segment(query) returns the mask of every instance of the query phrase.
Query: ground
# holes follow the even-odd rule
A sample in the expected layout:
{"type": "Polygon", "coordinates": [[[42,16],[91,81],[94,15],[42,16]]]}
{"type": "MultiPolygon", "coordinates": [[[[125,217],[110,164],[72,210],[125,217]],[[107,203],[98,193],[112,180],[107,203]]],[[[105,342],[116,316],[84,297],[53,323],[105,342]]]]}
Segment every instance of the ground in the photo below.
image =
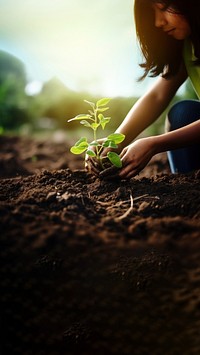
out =
{"type": "Polygon", "coordinates": [[[87,173],[83,169],[82,158],[70,155],[66,142],[42,141],[26,138],[0,136],[0,187],[1,273],[0,277],[1,291],[1,355],[66,355],[70,354],[99,355],[109,354],[126,355],[187,355],[200,354],[200,189],[199,185],[200,170],[185,175],[169,173],[166,154],[157,155],[137,178],[126,181],[105,181],[87,173]]]}

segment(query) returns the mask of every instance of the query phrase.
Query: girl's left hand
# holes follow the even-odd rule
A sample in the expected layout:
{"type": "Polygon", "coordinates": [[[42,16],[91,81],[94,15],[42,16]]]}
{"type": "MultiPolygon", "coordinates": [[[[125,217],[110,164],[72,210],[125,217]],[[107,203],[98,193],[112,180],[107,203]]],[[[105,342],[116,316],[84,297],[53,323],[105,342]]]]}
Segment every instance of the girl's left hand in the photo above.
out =
{"type": "Polygon", "coordinates": [[[123,166],[119,173],[120,178],[124,178],[128,179],[133,177],[139,173],[148,163],[155,153],[154,145],[152,143],[152,139],[150,138],[143,138],[137,140],[124,149],[121,153],[120,157],[122,161],[123,166]]]}
{"type": "Polygon", "coordinates": [[[156,152],[156,150],[153,137],[146,138],[142,138],[137,140],[122,150],[120,157],[122,161],[123,166],[120,170],[115,168],[106,169],[106,170],[100,173],[101,177],[111,178],[115,176],[124,179],[129,179],[137,175],[147,164],[156,152]]]}

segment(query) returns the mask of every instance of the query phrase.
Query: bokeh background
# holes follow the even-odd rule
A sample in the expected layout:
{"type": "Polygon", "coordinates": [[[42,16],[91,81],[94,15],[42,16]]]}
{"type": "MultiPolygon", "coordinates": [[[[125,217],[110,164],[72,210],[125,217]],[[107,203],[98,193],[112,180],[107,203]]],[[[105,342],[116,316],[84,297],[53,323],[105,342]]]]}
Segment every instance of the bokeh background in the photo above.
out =
{"type": "MultiPolygon", "coordinates": [[[[146,91],[154,79],[149,78],[139,84],[137,80],[142,73],[138,64],[142,61],[136,41],[133,14],[133,0],[102,0],[98,2],[90,0],[0,0],[0,133],[14,132],[18,134],[34,134],[44,136],[59,130],[63,131],[67,135],[79,135],[81,127],[77,124],[68,124],[66,120],[80,113],[86,113],[88,108],[82,100],[86,99],[92,101],[105,97],[111,97],[109,116],[113,117],[108,130],[113,130],[118,126],[139,96],[146,91]]],[[[156,134],[162,132],[165,113],[159,119],[145,134],[156,134]]],[[[185,96],[195,97],[191,87],[188,83],[178,91],[175,100],[185,96]]]]}

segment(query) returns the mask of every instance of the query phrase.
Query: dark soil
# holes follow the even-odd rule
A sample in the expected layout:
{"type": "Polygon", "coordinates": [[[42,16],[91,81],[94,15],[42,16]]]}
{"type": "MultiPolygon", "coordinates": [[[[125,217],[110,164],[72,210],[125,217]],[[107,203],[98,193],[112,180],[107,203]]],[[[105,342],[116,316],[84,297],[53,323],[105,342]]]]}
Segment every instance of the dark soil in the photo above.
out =
{"type": "Polygon", "coordinates": [[[99,355],[109,354],[126,355],[187,355],[200,354],[200,189],[199,185],[200,171],[184,175],[172,175],[169,170],[165,154],[156,156],[138,177],[127,181],[103,181],[83,171],[83,160],[68,153],[66,143],[40,142],[32,139],[0,136],[0,193],[1,273],[0,278],[1,290],[0,294],[1,306],[1,339],[0,346],[2,355],[66,355],[70,354],[99,355]]]}

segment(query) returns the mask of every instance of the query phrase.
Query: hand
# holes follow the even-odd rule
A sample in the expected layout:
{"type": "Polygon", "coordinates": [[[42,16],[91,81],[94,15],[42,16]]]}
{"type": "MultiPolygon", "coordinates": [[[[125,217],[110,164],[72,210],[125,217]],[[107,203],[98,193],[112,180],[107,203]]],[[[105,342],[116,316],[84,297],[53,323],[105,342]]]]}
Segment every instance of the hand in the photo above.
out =
{"type": "MultiPolygon", "coordinates": [[[[98,174],[102,171],[102,167],[99,161],[96,157],[92,157],[86,154],[85,161],[85,168],[87,171],[96,175],[100,175],[98,174]]],[[[101,153],[101,157],[105,157],[110,149],[106,148],[105,147],[101,153]]],[[[103,144],[103,142],[107,139],[105,138],[104,138],[96,140],[101,144],[103,144]]],[[[89,149],[94,151],[96,154],[96,147],[94,146],[90,146],[89,149]]]]}
{"type": "Polygon", "coordinates": [[[134,142],[122,150],[120,156],[123,165],[121,169],[118,169],[114,167],[107,169],[100,173],[100,176],[103,178],[111,179],[119,177],[122,179],[130,179],[136,175],[145,167],[152,157],[156,152],[156,150],[153,137],[148,137],[150,138],[145,138],[139,139],[134,142]]]}
{"type": "Polygon", "coordinates": [[[120,155],[120,157],[122,161],[123,166],[120,170],[119,174],[120,178],[124,179],[126,178],[127,179],[131,178],[135,176],[145,167],[156,152],[155,142],[154,141],[153,137],[149,137],[147,138],[142,138],[137,140],[124,149],[120,155]]]}
{"type": "Polygon", "coordinates": [[[94,157],[89,157],[91,156],[86,155],[85,160],[85,168],[87,172],[92,173],[96,175],[100,175],[99,174],[101,170],[101,167],[98,160],[94,157]]]}

